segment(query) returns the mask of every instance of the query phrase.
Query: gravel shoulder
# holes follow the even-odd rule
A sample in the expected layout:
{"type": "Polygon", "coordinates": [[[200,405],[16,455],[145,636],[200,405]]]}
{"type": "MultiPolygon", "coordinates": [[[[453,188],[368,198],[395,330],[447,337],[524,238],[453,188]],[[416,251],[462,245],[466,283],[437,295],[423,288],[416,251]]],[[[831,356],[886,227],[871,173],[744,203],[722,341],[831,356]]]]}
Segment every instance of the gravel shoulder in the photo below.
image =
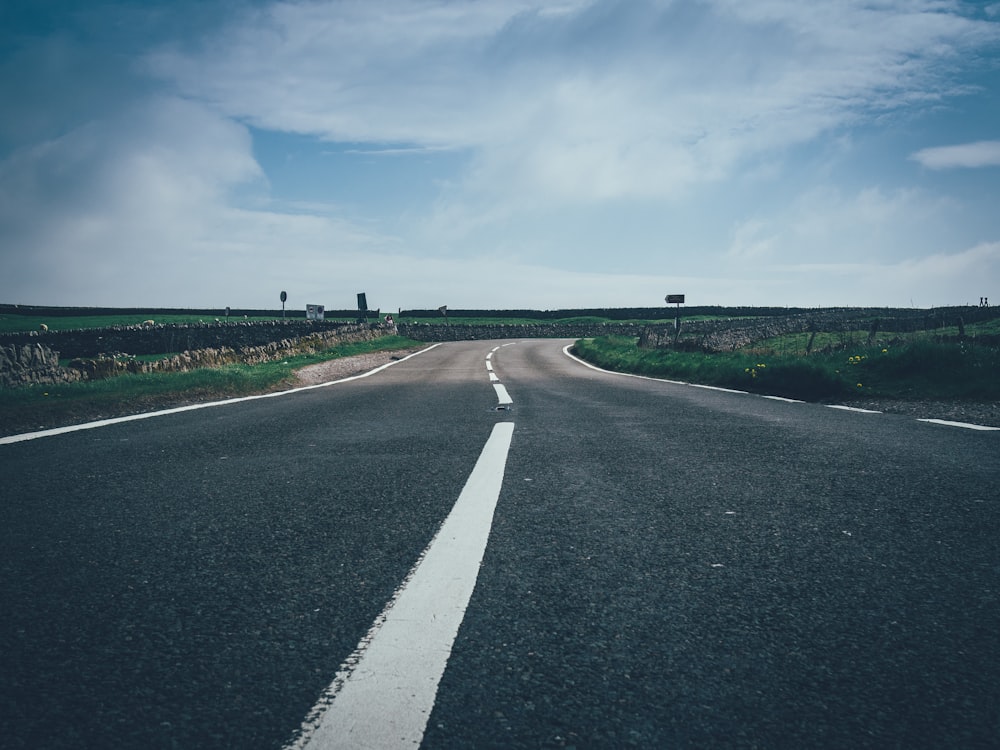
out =
{"type": "MultiPolygon", "coordinates": [[[[156,411],[228,398],[217,394],[196,394],[182,391],[153,396],[129,397],[99,405],[73,402],[45,405],[52,408],[19,408],[7,411],[0,410],[0,436],[6,436],[156,411]]],[[[291,388],[318,384],[357,375],[406,356],[423,348],[422,347],[369,353],[335,359],[302,368],[296,372],[294,382],[286,381],[273,387],[271,391],[281,391],[291,388]]]]}
{"type": "Polygon", "coordinates": [[[415,348],[369,353],[339,358],[304,367],[296,371],[296,376],[299,386],[315,385],[363,373],[394,361],[397,361],[419,350],[423,347],[413,347],[415,348]]]}

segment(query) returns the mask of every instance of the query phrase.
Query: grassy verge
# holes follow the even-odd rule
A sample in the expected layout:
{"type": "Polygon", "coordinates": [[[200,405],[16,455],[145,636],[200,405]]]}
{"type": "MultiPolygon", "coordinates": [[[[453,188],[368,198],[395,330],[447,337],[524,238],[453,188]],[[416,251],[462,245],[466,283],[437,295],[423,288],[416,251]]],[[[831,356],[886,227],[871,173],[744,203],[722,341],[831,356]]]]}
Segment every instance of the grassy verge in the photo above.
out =
{"type": "Polygon", "coordinates": [[[664,324],[673,322],[673,317],[653,319],[616,319],[594,316],[574,316],[558,318],[494,317],[476,317],[456,316],[447,318],[441,317],[409,317],[405,315],[401,318],[397,318],[396,323],[443,325],[467,326],[506,325],[522,325],[537,326],[560,325],[623,324],[664,324]]]}
{"type": "Polygon", "coordinates": [[[104,380],[0,389],[0,435],[130,414],[160,408],[281,390],[295,385],[295,371],[304,366],[337,358],[379,351],[391,351],[415,347],[423,344],[398,336],[387,336],[373,341],[344,344],[324,351],[256,365],[235,365],[194,370],[189,372],[124,375],[104,380]]]}
{"type": "Polygon", "coordinates": [[[858,398],[880,398],[904,400],[947,400],[994,401],[1000,399],[1000,350],[994,347],[939,343],[923,338],[890,346],[858,346],[853,349],[814,354],[782,353],[781,347],[718,354],[639,349],[634,338],[606,337],[578,341],[574,351],[589,362],[608,369],[812,401],[823,401],[858,398]]]}
{"type": "MultiPolygon", "coordinates": [[[[156,324],[182,324],[191,325],[201,323],[227,322],[226,316],[173,314],[153,315],[133,314],[82,316],[50,316],[9,314],[0,314],[0,333],[7,333],[37,331],[42,323],[51,331],[57,331],[139,325],[149,319],[155,319],[156,324]]],[[[234,315],[227,320],[234,323],[248,320],[252,322],[283,320],[280,316],[243,317],[234,315]]],[[[354,322],[355,317],[327,317],[326,321],[354,322]]],[[[305,318],[295,318],[301,323],[305,318]]]]}

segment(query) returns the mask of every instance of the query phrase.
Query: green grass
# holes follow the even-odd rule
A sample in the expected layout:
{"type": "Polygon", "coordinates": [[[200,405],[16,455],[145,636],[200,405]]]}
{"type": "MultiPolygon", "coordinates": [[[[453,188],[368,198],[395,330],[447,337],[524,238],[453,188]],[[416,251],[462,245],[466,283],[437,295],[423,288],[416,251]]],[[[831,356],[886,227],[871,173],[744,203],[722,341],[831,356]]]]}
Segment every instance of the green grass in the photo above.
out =
{"type": "Polygon", "coordinates": [[[0,435],[16,431],[114,416],[194,402],[242,396],[281,390],[295,385],[295,371],[301,367],[333,359],[376,351],[391,351],[424,345],[399,336],[387,336],[371,341],[340,345],[318,353],[301,355],[256,365],[230,365],[214,368],[204,368],[188,372],[123,375],[102,380],[0,389],[0,435]]]}
{"type": "Polygon", "coordinates": [[[657,323],[662,324],[673,321],[673,317],[653,320],[632,319],[628,320],[615,320],[608,318],[593,316],[576,316],[563,318],[543,319],[507,317],[450,317],[446,320],[443,316],[439,317],[409,317],[405,316],[395,318],[397,323],[466,326],[506,325],[522,325],[537,326],[582,324],[586,325],[607,323],[614,324],[642,324],[657,323]]]}
{"type": "Polygon", "coordinates": [[[940,343],[921,337],[893,346],[858,346],[852,349],[803,355],[805,346],[790,348],[783,354],[779,348],[760,348],[723,353],[710,353],[639,349],[635,340],[621,337],[604,337],[578,341],[574,350],[582,358],[607,369],[812,401],[823,401],[861,397],[868,398],[993,401],[1000,399],[1000,350],[996,347],[940,343]]]}
{"type": "MultiPolygon", "coordinates": [[[[56,317],[10,314],[0,314],[0,333],[34,331],[38,330],[41,324],[45,324],[50,331],[55,331],[133,325],[138,325],[149,319],[154,319],[157,324],[184,324],[211,323],[226,318],[201,315],[110,315],[67,317],[56,317]]],[[[524,318],[474,317],[450,317],[408,318],[396,319],[400,323],[425,323],[439,325],[525,325],[578,324],[610,323],[621,324],[630,323],[639,324],[672,322],[674,317],[665,315],[661,320],[615,320],[593,316],[579,316],[548,320],[524,318]]],[[[250,317],[251,321],[281,320],[281,317],[250,317]]],[[[326,319],[353,322],[354,317],[326,319]]],[[[230,321],[243,321],[243,316],[233,316],[230,321]]],[[[703,316],[697,319],[707,319],[703,316]]]]}
{"type": "MultiPolygon", "coordinates": [[[[58,331],[134,325],[138,325],[149,319],[153,319],[158,324],[184,324],[213,323],[217,320],[226,321],[225,316],[169,314],[161,315],[103,315],[70,317],[26,315],[4,313],[0,315],[0,333],[13,333],[39,330],[40,324],[45,324],[50,331],[58,331]]],[[[281,320],[281,316],[269,316],[265,317],[249,317],[249,321],[262,321],[281,320]]],[[[244,321],[243,316],[231,316],[230,322],[244,321]]],[[[327,320],[340,320],[353,322],[354,318],[327,318],[327,320]]]]}

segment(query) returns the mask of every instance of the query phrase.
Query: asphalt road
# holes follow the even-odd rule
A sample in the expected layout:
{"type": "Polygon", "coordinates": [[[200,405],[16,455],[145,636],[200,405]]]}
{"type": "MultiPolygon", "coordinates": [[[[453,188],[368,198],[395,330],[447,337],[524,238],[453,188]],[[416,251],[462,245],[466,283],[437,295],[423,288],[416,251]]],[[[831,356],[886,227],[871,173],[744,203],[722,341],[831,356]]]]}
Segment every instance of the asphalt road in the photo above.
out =
{"type": "Polygon", "coordinates": [[[0,533],[0,748],[283,748],[438,533],[498,422],[514,425],[488,543],[423,735],[423,748],[812,747],[986,748],[1000,746],[1000,434],[601,373],[568,359],[558,341],[446,343],[367,378],[326,387],[0,445],[3,480],[0,533]],[[485,357],[513,404],[500,411],[485,357]]]}

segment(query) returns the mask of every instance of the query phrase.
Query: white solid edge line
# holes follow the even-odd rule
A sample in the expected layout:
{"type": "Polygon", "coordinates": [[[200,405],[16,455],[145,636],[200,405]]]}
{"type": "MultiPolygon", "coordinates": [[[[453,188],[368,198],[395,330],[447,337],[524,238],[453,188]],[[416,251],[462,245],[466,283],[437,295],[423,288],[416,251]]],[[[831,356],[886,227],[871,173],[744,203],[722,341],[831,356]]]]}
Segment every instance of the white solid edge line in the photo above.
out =
{"type": "Polygon", "coordinates": [[[724,392],[746,395],[750,395],[750,392],[742,390],[732,389],[727,388],[701,384],[691,383],[686,383],[691,387],[724,392]]]}
{"type": "Polygon", "coordinates": [[[496,392],[498,400],[498,405],[502,406],[505,405],[511,405],[513,402],[508,393],[504,385],[498,383],[494,383],[493,386],[496,392]]]}
{"type": "Polygon", "coordinates": [[[638,374],[614,371],[607,370],[594,365],[576,356],[569,351],[574,344],[565,345],[562,350],[565,355],[571,359],[584,366],[599,372],[633,378],[647,380],[664,383],[670,383],[680,385],[694,385],[684,381],[679,381],[640,375],[638,374]]]}
{"type": "Polygon", "coordinates": [[[9,444],[58,435],[81,430],[98,428],[115,424],[213,407],[260,399],[279,397],[303,391],[316,389],[368,377],[441,345],[436,343],[428,347],[360,374],[318,384],[299,387],[277,392],[228,399],[219,401],[199,403],[157,411],[119,417],[9,436],[0,437],[0,445],[9,444]]]}
{"type": "Polygon", "coordinates": [[[307,750],[414,748],[421,742],[453,644],[475,586],[503,480],[514,422],[497,422],[461,494],[437,534],[352,655],[342,665],[335,678],[303,724],[300,736],[284,749],[307,750]]]}
{"type": "Polygon", "coordinates": [[[917,421],[928,423],[969,429],[983,431],[1000,431],[1000,427],[987,426],[961,422],[927,418],[918,418],[917,421]]]}
{"type": "MultiPolygon", "coordinates": [[[[572,346],[571,344],[563,348],[563,353],[570,358],[583,365],[600,372],[616,375],[676,384],[748,395],[758,395],[763,398],[791,403],[805,404],[810,403],[799,400],[760,394],[751,394],[747,392],[664,379],[606,370],[587,362],[572,354],[569,350],[572,346]]],[[[944,420],[917,418],[917,421],[983,431],[1000,431],[1000,427],[992,427],[944,420]]],[[[843,405],[817,404],[833,409],[870,414],[881,414],[884,412],[843,405]]]]}

